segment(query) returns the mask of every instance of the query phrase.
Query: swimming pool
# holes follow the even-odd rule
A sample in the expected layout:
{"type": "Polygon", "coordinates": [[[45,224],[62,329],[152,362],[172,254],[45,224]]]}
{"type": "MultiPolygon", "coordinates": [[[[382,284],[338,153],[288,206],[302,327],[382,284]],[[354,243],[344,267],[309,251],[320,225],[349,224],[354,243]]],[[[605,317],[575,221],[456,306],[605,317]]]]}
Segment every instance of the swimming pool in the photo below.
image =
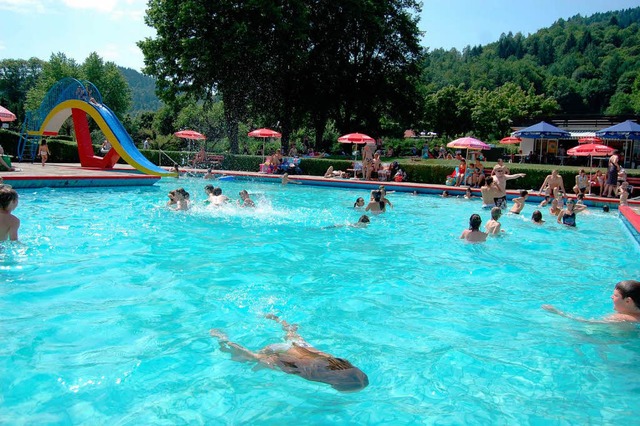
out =
{"type": "Polygon", "coordinates": [[[0,300],[0,328],[5,341],[0,350],[0,417],[3,423],[180,424],[281,424],[294,421],[313,424],[391,424],[620,423],[640,414],[637,363],[640,334],[635,326],[587,325],[549,314],[539,307],[546,302],[583,317],[598,317],[611,313],[610,295],[617,280],[639,278],[638,248],[616,215],[595,211],[578,215],[578,227],[572,230],[550,222],[539,228],[528,221],[534,206],[527,205],[522,216],[503,216],[504,235],[479,246],[458,240],[472,213],[480,213],[486,223],[489,217],[478,201],[390,193],[395,209],[374,218],[367,229],[327,226],[355,222],[362,213],[351,208],[356,197],[367,192],[241,181],[217,182],[233,198],[246,187],[259,205],[255,210],[227,206],[219,210],[203,206],[205,180],[163,180],[156,186],[144,188],[22,190],[17,215],[22,219],[21,245],[4,244],[0,252],[3,283],[0,300]],[[269,312],[300,325],[300,334],[318,348],[349,360],[369,375],[370,386],[358,393],[340,393],[329,386],[231,360],[208,334],[210,328],[222,329],[234,340],[254,350],[283,339],[278,325],[263,318],[269,312]],[[190,191],[196,205],[189,213],[166,210],[166,193],[179,185],[190,191]]]}

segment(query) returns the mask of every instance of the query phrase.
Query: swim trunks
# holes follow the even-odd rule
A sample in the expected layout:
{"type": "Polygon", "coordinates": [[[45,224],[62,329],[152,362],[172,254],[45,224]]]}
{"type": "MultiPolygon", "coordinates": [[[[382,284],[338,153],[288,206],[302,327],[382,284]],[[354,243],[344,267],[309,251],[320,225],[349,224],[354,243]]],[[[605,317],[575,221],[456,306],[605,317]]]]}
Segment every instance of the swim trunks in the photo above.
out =
{"type": "Polygon", "coordinates": [[[500,197],[495,197],[494,199],[495,207],[498,207],[502,209],[506,209],[507,205],[507,201],[506,196],[507,195],[500,197]]]}

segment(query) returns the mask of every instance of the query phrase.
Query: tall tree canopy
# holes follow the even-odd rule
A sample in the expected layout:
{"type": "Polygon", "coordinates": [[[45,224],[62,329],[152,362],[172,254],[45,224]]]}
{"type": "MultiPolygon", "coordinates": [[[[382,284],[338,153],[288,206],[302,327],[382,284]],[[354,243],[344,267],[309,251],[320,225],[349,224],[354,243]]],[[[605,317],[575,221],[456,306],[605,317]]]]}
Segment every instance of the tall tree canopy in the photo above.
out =
{"type": "Polygon", "coordinates": [[[169,103],[181,93],[199,99],[209,99],[216,93],[223,99],[232,153],[238,151],[237,136],[238,123],[249,118],[271,124],[280,123],[285,148],[292,130],[307,120],[313,123],[317,140],[322,139],[322,130],[329,119],[334,119],[342,131],[353,130],[362,126],[375,130],[379,129],[381,113],[404,121],[418,112],[415,93],[422,51],[416,17],[420,10],[419,3],[412,0],[357,0],[346,2],[299,0],[208,1],[204,0],[150,0],[146,23],[156,29],[157,37],[144,39],[139,44],[145,56],[146,72],[158,78],[159,95],[169,103]]]}
{"type": "Polygon", "coordinates": [[[87,57],[84,63],[80,65],[62,53],[53,54],[48,62],[44,63],[41,72],[38,76],[36,83],[27,93],[26,110],[37,110],[49,89],[62,78],[69,77],[92,82],[100,91],[104,103],[110,107],[119,118],[123,119],[131,104],[130,87],[114,62],[105,62],[94,52],[87,57]]]}

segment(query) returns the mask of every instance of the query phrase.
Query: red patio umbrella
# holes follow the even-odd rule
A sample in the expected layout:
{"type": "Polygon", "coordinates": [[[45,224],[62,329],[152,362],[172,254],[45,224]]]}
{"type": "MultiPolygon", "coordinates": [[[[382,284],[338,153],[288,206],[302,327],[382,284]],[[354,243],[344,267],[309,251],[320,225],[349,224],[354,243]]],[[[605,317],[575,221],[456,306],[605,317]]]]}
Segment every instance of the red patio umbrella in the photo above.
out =
{"type": "Polygon", "coordinates": [[[266,158],[265,148],[265,144],[266,138],[279,138],[282,136],[279,132],[266,128],[261,128],[252,131],[248,133],[248,137],[263,138],[263,158],[266,158]]]}
{"type": "Polygon", "coordinates": [[[185,139],[188,141],[188,149],[190,152],[192,148],[191,143],[192,140],[205,140],[206,138],[204,135],[198,132],[191,130],[182,130],[180,131],[176,132],[175,131],[174,136],[185,139]]]}
{"type": "Polygon", "coordinates": [[[204,135],[198,132],[191,130],[182,130],[177,132],[173,134],[177,137],[185,139],[194,140],[205,140],[206,138],[204,135]]]}
{"type": "Polygon", "coordinates": [[[572,148],[567,151],[567,155],[576,156],[590,156],[590,176],[591,178],[591,173],[593,156],[600,155],[611,155],[615,150],[614,148],[600,144],[587,143],[572,148]]]}
{"type": "Polygon", "coordinates": [[[357,133],[347,134],[342,136],[338,138],[338,142],[343,143],[365,144],[366,143],[375,143],[375,140],[371,137],[365,134],[357,133]]]}
{"type": "Polygon", "coordinates": [[[593,136],[586,136],[588,137],[583,137],[578,139],[578,143],[581,144],[587,144],[585,143],[594,144],[602,144],[603,140],[601,138],[593,136]]]}
{"type": "MultiPolygon", "coordinates": [[[[338,138],[338,142],[342,143],[357,144],[375,143],[375,139],[365,134],[360,133],[352,133],[341,136],[338,138]]],[[[358,151],[357,149],[353,150],[355,161],[357,161],[357,157],[358,151]]]]}
{"type": "Polygon", "coordinates": [[[500,143],[503,144],[518,144],[522,142],[522,139],[518,137],[513,136],[509,136],[500,140],[500,143]]]}
{"type": "Polygon", "coordinates": [[[282,136],[279,132],[266,128],[261,128],[252,131],[248,133],[249,138],[250,137],[271,138],[279,138],[282,136]]]}
{"type": "Polygon", "coordinates": [[[463,137],[448,143],[447,147],[451,148],[466,149],[466,156],[468,156],[468,149],[479,150],[488,150],[492,148],[489,145],[479,140],[472,137],[463,137]]]}
{"type": "Polygon", "coordinates": [[[4,107],[0,105],[0,122],[11,122],[16,120],[16,115],[4,107]]]}

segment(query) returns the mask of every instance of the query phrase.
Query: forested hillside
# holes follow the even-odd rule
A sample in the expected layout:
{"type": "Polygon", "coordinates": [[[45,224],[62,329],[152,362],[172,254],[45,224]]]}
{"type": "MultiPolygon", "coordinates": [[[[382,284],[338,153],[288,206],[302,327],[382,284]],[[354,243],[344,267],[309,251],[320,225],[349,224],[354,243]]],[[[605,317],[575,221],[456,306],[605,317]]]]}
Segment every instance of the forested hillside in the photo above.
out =
{"type": "Polygon", "coordinates": [[[153,112],[159,110],[162,105],[161,101],[157,97],[155,93],[155,79],[140,73],[138,71],[128,68],[118,67],[128,83],[131,90],[132,104],[129,113],[133,115],[137,115],[141,112],[149,111],[153,112]]]}
{"type": "Polygon", "coordinates": [[[427,54],[423,75],[423,80],[428,92],[438,91],[448,86],[461,86],[465,89],[482,89],[493,90],[511,81],[526,91],[531,87],[539,94],[551,95],[559,104],[559,113],[572,114],[638,114],[640,110],[640,7],[616,12],[599,13],[588,17],[575,16],[567,20],[559,20],[549,28],[543,29],[527,37],[521,34],[503,34],[498,41],[484,46],[467,47],[463,51],[435,49],[427,54]]]}

